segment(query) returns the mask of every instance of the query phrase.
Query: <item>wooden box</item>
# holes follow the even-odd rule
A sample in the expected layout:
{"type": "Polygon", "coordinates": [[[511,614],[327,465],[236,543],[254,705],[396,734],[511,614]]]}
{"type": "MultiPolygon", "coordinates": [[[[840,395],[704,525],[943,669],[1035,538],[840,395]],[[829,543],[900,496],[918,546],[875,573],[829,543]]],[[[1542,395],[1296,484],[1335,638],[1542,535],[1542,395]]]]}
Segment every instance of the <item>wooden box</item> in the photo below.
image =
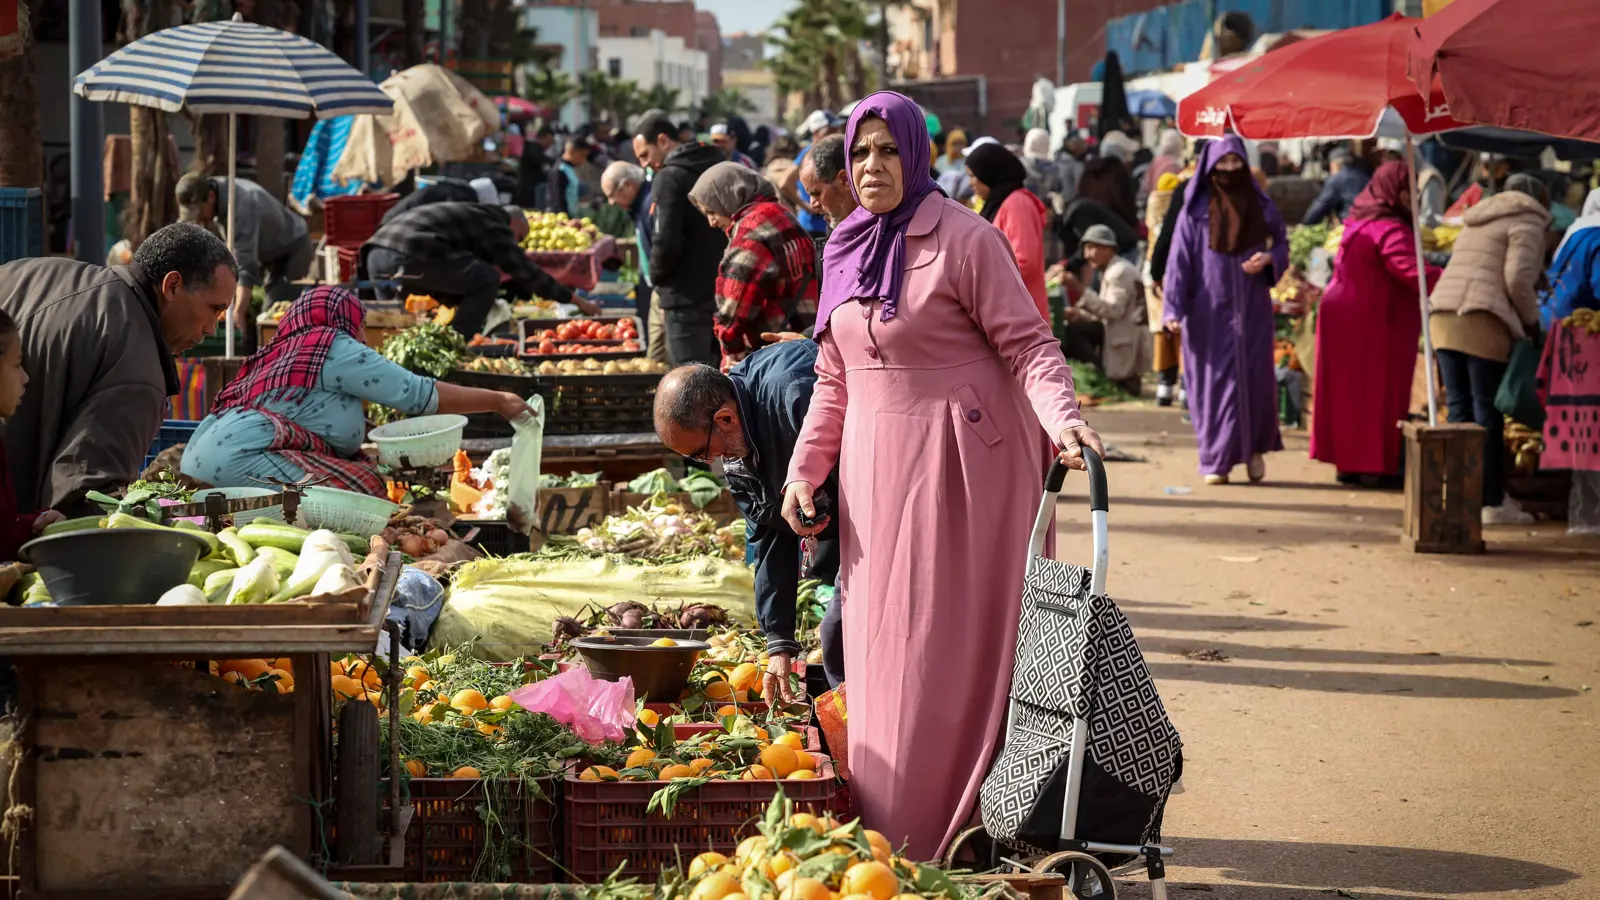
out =
{"type": "Polygon", "coordinates": [[[1431,426],[1408,421],[1401,426],[1405,441],[1405,480],[1401,544],[1415,552],[1472,554],[1485,552],[1481,524],[1483,461],[1486,433],[1478,424],[1454,423],[1431,426]]]}

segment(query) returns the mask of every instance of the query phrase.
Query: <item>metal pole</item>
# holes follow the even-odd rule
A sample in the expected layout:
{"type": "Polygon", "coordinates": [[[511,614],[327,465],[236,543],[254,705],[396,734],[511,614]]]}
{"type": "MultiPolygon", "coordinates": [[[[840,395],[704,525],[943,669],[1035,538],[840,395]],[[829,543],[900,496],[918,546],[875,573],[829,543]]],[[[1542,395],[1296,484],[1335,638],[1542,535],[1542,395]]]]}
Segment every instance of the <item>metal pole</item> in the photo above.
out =
{"type": "Polygon", "coordinates": [[[1065,86],[1066,56],[1066,0],[1057,0],[1057,44],[1056,87],[1065,86]]]}
{"type": "Polygon", "coordinates": [[[371,78],[370,54],[371,50],[370,19],[370,0],[355,0],[354,8],[355,12],[355,28],[357,35],[355,66],[364,76],[371,78]]]}
{"type": "MultiPolygon", "coordinates": [[[[227,245],[231,254],[235,249],[236,170],[237,160],[237,114],[230,113],[228,119],[228,138],[227,142],[228,164],[228,190],[226,220],[227,245]]],[[[230,358],[235,355],[234,328],[231,323],[225,330],[225,356],[230,358]]],[[[247,321],[237,323],[240,329],[251,327],[248,308],[242,317],[247,321]]]]}
{"type": "MultiPolygon", "coordinates": [[[[72,225],[77,259],[102,265],[105,259],[105,202],[103,176],[104,132],[102,105],[75,94],[71,99],[69,115],[71,142],[70,181],[72,225]]],[[[102,22],[99,0],[71,0],[69,11],[69,72],[75,74],[86,70],[102,58],[102,22]]]]}
{"type": "Polygon", "coordinates": [[[449,53],[449,24],[450,14],[453,10],[453,0],[440,0],[439,38],[438,63],[441,67],[449,68],[447,64],[449,53]]]}
{"type": "Polygon", "coordinates": [[[1435,380],[1435,355],[1429,328],[1430,307],[1428,297],[1426,266],[1424,258],[1419,213],[1420,204],[1414,139],[1408,130],[1406,142],[1406,157],[1409,173],[1413,229],[1425,363],[1425,373],[1430,427],[1437,426],[1437,390],[1435,380]]]}

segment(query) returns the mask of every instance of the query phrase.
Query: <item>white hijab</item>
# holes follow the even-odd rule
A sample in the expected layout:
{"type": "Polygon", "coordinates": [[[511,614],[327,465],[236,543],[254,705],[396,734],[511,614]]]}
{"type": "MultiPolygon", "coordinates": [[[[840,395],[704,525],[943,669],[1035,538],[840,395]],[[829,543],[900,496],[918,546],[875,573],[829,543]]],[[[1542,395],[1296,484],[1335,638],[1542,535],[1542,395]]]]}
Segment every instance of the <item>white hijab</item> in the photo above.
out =
{"type": "MultiPolygon", "coordinates": [[[[1579,215],[1565,232],[1561,243],[1562,245],[1578,231],[1590,227],[1600,226],[1600,189],[1593,189],[1587,195],[1579,215]]],[[[1559,244],[1556,253],[1560,252],[1559,244]]]]}
{"type": "Polygon", "coordinates": [[[1024,155],[1030,158],[1047,161],[1051,159],[1050,144],[1050,133],[1042,128],[1033,128],[1026,133],[1024,144],[1024,155]]]}

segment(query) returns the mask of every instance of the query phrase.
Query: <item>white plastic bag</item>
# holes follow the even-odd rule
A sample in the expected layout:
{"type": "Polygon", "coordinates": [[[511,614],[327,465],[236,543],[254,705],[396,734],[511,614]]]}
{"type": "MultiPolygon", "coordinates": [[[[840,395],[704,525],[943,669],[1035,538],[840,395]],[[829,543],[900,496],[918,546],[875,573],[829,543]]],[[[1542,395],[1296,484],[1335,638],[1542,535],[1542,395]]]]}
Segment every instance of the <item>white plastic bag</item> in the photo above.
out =
{"type": "Polygon", "coordinates": [[[513,420],[513,436],[507,488],[508,502],[507,519],[521,534],[530,535],[538,523],[538,503],[537,499],[542,463],[542,445],[545,413],[542,396],[535,395],[528,398],[528,405],[534,414],[513,420]]]}

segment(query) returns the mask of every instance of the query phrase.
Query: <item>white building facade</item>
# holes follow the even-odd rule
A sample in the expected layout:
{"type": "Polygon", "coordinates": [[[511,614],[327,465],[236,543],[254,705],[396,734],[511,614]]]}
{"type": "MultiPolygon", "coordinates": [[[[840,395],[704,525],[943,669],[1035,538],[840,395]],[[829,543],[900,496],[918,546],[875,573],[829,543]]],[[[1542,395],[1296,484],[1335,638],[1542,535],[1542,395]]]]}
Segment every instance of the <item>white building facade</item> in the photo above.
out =
{"type": "Polygon", "coordinates": [[[682,38],[668,36],[664,31],[652,29],[645,37],[598,37],[597,54],[599,68],[614,78],[635,81],[641,90],[648,90],[659,85],[678,90],[680,108],[692,108],[708,96],[710,76],[708,55],[703,51],[687,45],[682,38]]]}
{"type": "MultiPolygon", "coordinates": [[[[532,5],[523,8],[521,15],[523,27],[537,31],[536,43],[539,47],[558,52],[559,56],[552,66],[553,70],[565,72],[574,84],[580,83],[583,72],[593,69],[597,64],[596,48],[599,41],[599,12],[586,6],[532,5]]],[[[581,96],[566,103],[561,110],[560,122],[570,128],[576,128],[588,122],[585,100],[581,96]]]]}

